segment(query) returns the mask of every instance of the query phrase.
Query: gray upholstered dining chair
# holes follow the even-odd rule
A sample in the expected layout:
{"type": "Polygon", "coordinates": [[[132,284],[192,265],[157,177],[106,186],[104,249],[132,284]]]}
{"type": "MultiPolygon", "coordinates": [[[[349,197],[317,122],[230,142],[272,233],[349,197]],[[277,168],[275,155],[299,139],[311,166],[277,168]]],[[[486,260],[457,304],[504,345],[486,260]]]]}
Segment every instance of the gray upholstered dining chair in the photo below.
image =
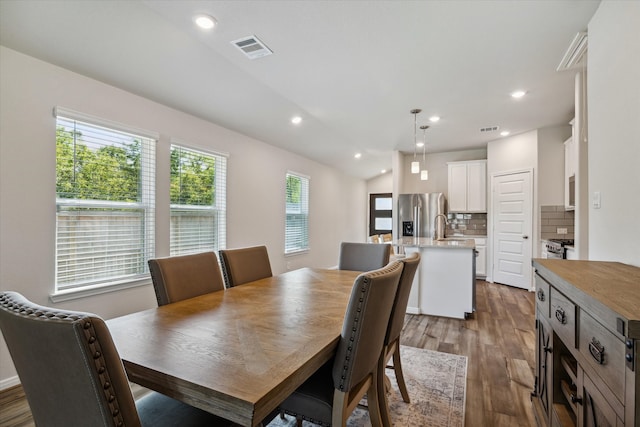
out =
{"type": "Polygon", "coordinates": [[[403,267],[402,263],[394,262],[380,269],[360,274],[354,283],[344,320],[341,335],[334,358],[324,365],[280,405],[280,410],[296,417],[300,426],[303,419],[326,426],[345,426],[347,419],[366,392],[368,399],[368,408],[373,427],[381,426],[378,385],[378,372],[383,359],[382,348],[390,317],[391,310],[403,267]]]}
{"type": "MultiPolygon", "coordinates": [[[[400,337],[404,323],[406,310],[411,289],[416,272],[420,262],[420,254],[416,252],[401,260],[404,266],[392,308],[390,319],[384,341],[383,353],[384,357],[378,376],[379,380],[384,381],[386,378],[384,370],[389,360],[393,355],[393,367],[399,389],[403,399],[406,403],[410,403],[410,400],[403,374],[400,355],[400,337]]],[[[383,426],[388,427],[392,426],[384,384],[380,384],[378,390],[381,394],[379,399],[381,410],[381,415],[383,426]]]]}
{"type": "Polygon", "coordinates": [[[381,268],[389,263],[391,252],[391,245],[387,244],[359,243],[355,242],[341,242],[338,269],[342,270],[365,271],[369,271],[381,268]]]}
{"type": "Polygon", "coordinates": [[[153,259],[149,259],[148,263],[158,304],[160,306],[224,289],[224,284],[219,264],[214,251],[202,253],[153,259]]]}
{"type": "Polygon", "coordinates": [[[256,246],[243,248],[220,250],[219,254],[226,287],[229,288],[264,278],[271,277],[272,273],[268,254],[266,246],[256,246]]]}
{"type": "Polygon", "coordinates": [[[0,327],[22,384],[36,425],[54,427],[81,425],[86,426],[151,426],[155,427],[172,426],[230,426],[230,422],[161,394],[153,392],[138,400],[134,400],[123,365],[105,322],[95,314],[62,310],[36,305],[17,293],[8,291],[0,293],[0,327]]]}

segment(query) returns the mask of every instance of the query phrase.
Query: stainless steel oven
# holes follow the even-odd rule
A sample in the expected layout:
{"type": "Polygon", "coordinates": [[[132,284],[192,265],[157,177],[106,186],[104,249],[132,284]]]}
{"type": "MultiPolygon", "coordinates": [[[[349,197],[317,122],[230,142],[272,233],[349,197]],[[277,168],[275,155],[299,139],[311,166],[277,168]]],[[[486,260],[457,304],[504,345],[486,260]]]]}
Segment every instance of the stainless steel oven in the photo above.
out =
{"type": "Polygon", "coordinates": [[[573,246],[575,242],[571,239],[549,239],[546,244],[547,259],[566,259],[566,246],[573,246]]]}

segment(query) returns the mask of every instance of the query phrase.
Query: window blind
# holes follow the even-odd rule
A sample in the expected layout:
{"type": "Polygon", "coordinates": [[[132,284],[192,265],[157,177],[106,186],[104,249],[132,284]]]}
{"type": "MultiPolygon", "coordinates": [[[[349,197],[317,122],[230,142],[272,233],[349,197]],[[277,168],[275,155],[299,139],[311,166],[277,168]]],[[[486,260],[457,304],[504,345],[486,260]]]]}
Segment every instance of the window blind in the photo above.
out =
{"type": "Polygon", "coordinates": [[[286,173],[286,210],[285,233],[285,253],[293,253],[308,250],[309,246],[308,216],[309,210],[309,178],[305,176],[291,172],[286,173]]]}
{"type": "Polygon", "coordinates": [[[171,212],[170,229],[170,252],[172,256],[208,251],[217,251],[226,247],[226,192],[227,156],[195,150],[174,143],[171,147],[171,168],[170,207],[171,212]]]}
{"type": "Polygon", "coordinates": [[[97,284],[133,280],[145,277],[148,272],[147,260],[154,253],[155,187],[155,140],[147,135],[141,135],[102,125],[98,118],[93,122],[84,121],[88,116],[77,117],[65,110],[56,108],[56,292],[71,289],[93,286],[97,284]]]}

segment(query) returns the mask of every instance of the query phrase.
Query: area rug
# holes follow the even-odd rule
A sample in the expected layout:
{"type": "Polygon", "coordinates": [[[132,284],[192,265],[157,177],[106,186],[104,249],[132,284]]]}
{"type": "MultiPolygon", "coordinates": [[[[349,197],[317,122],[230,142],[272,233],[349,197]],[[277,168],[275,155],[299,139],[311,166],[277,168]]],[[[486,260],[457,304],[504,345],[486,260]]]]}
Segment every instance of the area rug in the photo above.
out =
{"type": "MultiPolygon", "coordinates": [[[[408,404],[403,401],[398,389],[393,369],[387,369],[387,374],[391,380],[392,388],[387,396],[389,401],[391,415],[394,426],[401,427],[463,427],[464,423],[467,358],[462,356],[405,346],[401,346],[401,355],[404,375],[411,402],[408,404]]],[[[357,408],[348,420],[347,427],[367,427],[371,425],[367,409],[357,408]]],[[[276,417],[267,427],[296,427],[296,420],[288,415],[286,421],[276,417]]],[[[312,427],[316,425],[305,421],[302,427],[312,427]]]]}

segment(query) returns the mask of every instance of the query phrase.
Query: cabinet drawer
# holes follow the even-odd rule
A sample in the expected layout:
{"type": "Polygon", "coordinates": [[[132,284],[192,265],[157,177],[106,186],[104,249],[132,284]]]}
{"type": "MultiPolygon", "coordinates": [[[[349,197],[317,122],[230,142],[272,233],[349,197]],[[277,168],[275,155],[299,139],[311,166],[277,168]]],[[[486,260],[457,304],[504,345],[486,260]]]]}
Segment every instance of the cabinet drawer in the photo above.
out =
{"type": "Polygon", "coordinates": [[[625,366],[625,350],[624,343],[616,337],[602,325],[582,310],[580,316],[579,339],[579,350],[587,362],[607,385],[618,399],[624,403],[625,366]]]}
{"type": "Polygon", "coordinates": [[[537,306],[541,316],[548,320],[549,314],[550,294],[549,296],[550,287],[549,283],[542,278],[536,274],[535,279],[536,295],[535,297],[537,306]]]}
{"type": "Polygon", "coordinates": [[[553,329],[562,340],[568,349],[576,349],[575,341],[576,337],[576,305],[554,288],[551,287],[549,291],[550,295],[550,318],[553,329]]]}

